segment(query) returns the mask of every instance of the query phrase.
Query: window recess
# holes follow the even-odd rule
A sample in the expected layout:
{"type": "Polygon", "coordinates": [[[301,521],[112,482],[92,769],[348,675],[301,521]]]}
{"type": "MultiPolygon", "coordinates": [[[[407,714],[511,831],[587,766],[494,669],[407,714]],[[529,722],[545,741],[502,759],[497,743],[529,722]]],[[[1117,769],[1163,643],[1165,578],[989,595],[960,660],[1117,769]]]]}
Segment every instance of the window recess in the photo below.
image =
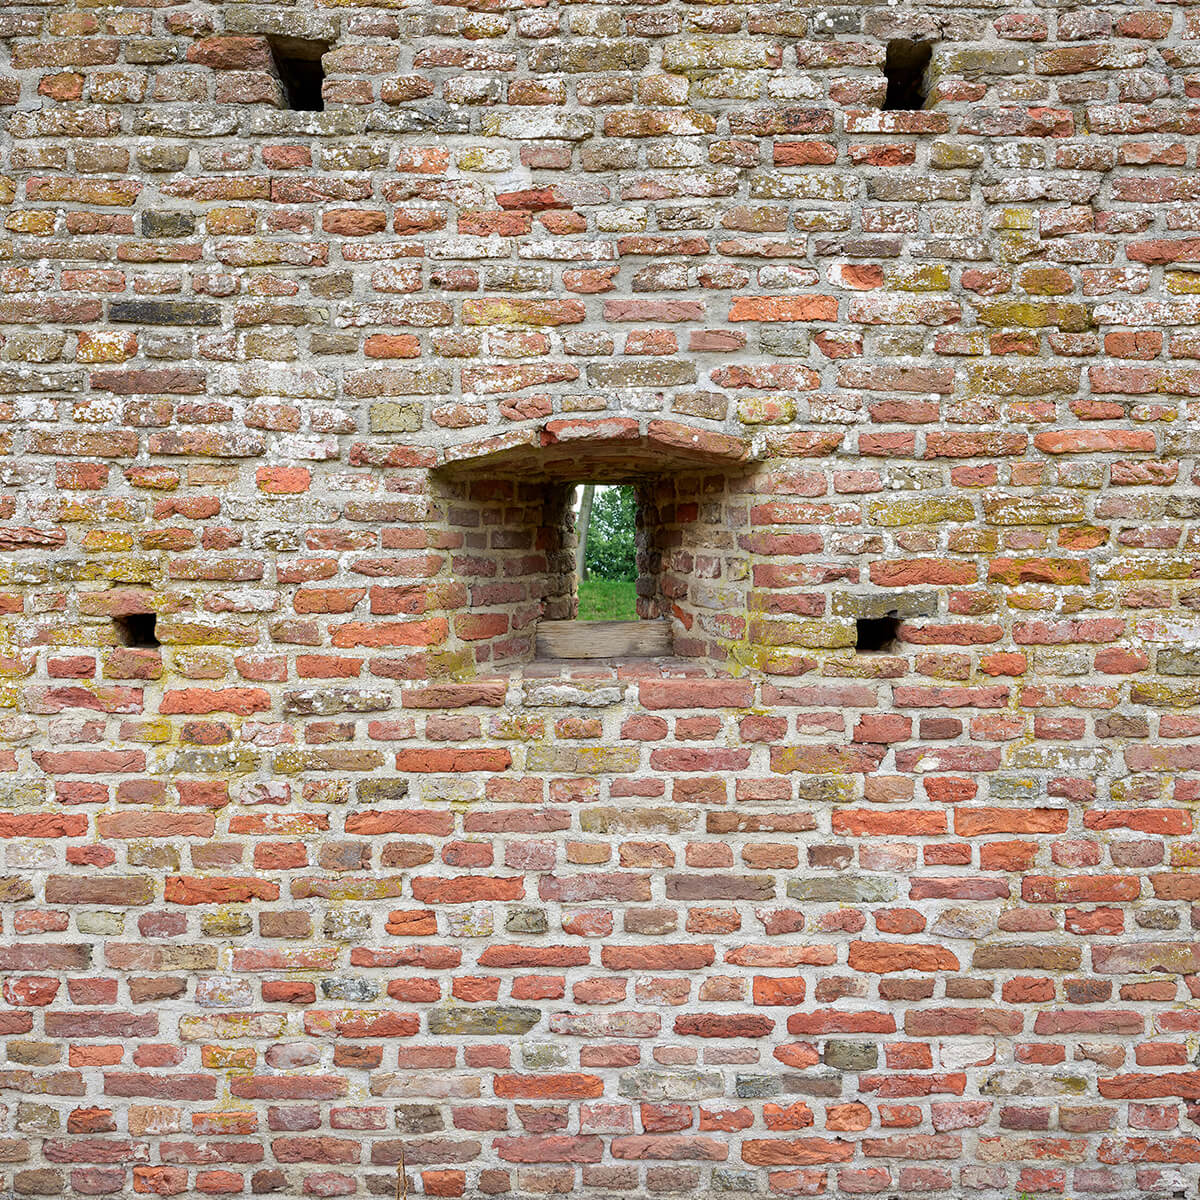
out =
{"type": "Polygon", "coordinates": [[[490,644],[472,644],[477,666],[538,660],[641,659],[666,656],[707,657],[721,634],[720,622],[737,603],[722,603],[718,597],[745,584],[734,576],[730,533],[720,498],[727,478],[750,460],[750,447],[743,439],[666,420],[614,416],[562,419],[446,450],[434,474],[447,489],[446,510],[461,521],[473,568],[488,577],[469,589],[474,605],[467,628],[489,631],[490,644]],[[587,609],[580,620],[579,518],[581,485],[593,486],[593,513],[603,497],[630,488],[634,568],[621,620],[585,619],[608,614],[587,609]]]}

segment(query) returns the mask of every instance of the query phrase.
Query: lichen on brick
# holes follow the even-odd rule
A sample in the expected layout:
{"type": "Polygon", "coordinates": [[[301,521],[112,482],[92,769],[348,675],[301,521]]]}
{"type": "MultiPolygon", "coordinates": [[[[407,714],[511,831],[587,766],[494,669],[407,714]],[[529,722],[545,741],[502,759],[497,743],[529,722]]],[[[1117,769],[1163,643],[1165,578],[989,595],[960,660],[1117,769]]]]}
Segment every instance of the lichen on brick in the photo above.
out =
{"type": "Polygon", "coordinates": [[[13,1194],[560,1195],[1164,1194],[1196,1191],[1194,1021],[1200,646],[1196,481],[1200,296],[1195,68],[1200,19],[1187,5],[932,3],[850,6],[434,4],[381,0],[177,6],[131,0],[120,6],[11,4],[0,17],[0,209],[0,842],[0,1027],[7,1037],[0,1156],[13,1194]],[[631,483],[638,494],[638,612],[667,630],[671,656],[617,661],[538,659],[538,624],[575,613],[573,485],[631,483]],[[928,48],[920,111],[895,109],[896,44],[928,48]],[[295,109],[297,61],[321,94],[295,109]]]}

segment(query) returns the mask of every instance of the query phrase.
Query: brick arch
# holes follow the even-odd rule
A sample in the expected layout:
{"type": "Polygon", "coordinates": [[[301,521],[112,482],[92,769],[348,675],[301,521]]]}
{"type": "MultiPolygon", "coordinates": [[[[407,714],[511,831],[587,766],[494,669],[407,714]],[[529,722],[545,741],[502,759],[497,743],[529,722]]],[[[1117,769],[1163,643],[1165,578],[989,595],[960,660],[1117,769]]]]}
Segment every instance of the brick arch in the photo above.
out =
{"type": "Polygon", "coordinates": [[[574,481],[581,466],[598,481],[621,482],[665,472],[709,467],[727,468],[752,462],[756,456],[750,439],[663,419],[642,420],[625,416],[553,419],[543,424],[449,447],[443,451],[437,470],[449,476],[515,473],[526,479],[574,481]]]}

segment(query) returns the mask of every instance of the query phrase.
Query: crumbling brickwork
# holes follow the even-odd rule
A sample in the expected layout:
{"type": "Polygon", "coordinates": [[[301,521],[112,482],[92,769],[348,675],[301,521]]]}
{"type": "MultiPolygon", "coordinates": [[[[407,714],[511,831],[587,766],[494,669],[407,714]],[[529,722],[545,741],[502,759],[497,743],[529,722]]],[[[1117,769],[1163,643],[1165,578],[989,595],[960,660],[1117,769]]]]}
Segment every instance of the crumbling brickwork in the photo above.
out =
{"type": "Polygon", "coordinates": [[[541,1196],[1196,1196],[1200,1158],[1200,906],[1193,810],[1200,797],[1200,571],[1196,407],[1200,386],[1200,10],[1189,2],[573,3],[557,0],[300,0],[270,4],[8,0],[0,10],[0,701],[0,1120],[0,1174],[14,1195],[541,1196]],[[537,622],[573,613],[568,484],[617,478],[640,488],[642,616],[669,620],[674,657],[617,663],[536,660],[537,622]],[[859,620],[892,613],[895,633],[859,647],[859,620]],[[890,91],[885,67],[924,62],[929,65],[890,91]]]}

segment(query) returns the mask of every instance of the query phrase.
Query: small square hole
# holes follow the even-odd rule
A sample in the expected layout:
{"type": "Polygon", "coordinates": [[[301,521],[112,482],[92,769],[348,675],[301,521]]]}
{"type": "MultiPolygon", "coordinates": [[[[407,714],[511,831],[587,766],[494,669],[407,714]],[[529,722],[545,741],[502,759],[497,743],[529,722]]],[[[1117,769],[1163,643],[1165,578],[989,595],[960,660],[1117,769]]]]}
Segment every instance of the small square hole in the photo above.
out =
{"type": "Polygon", "coordinates": [[[157,614],[152,612],[128,614],[114,618],[113,622],[120,645],[133,648],[153,649],[159,647],[160,643],[156,635],[156,626],[157,614]]]}
{"type": "Polygon", "coordinates": [[[861,618],[856,621],[856,651],[867,653],[889,652],[896,649],[900,619],[892,613],[879,618],[861,618]]]}
{"type": "Polygon", "coordinates": [[[273,64],[284,89],[287,109],[298,111],[324,111],[322,90],[324,71],[322,57],[330,47],[324,42],[296,38],[274,37],[269,39],[273,64]]]}
{"type": "Polygon", "coordinates": [[[932,42],[897,39],[888,42],[884,70],[887,80],[886,96],[882,108],[886,111],[913,111],[923,109],[927,95],[926,74],[932,55],[932,42]]]}

